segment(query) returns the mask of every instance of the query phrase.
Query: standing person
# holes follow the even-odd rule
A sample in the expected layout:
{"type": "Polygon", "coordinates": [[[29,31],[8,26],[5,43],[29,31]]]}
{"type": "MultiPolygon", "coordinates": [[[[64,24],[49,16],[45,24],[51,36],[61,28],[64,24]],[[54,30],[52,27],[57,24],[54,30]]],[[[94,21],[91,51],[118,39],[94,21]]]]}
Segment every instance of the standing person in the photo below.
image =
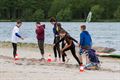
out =
{"type": "MultiPolygon", "coordinates": [[[[79,43],[80,49],[80,60],[82,63],[82,55],[86,50],[91,49],[92,45],[92,40],[90,35],[88,31],[86,31],[86,26],[85,25],[81,25],[81,27],[80,28],[82,32],[80,34],[80,45],[79,43]]],[[[87,55],[86,58],[86,62],[89,63],[89,60],[87,55]]]]}
{"type": "Polygon", "coordinates": [[[19,31],[20,26],[21,28],[22,22],[21,20],[18,20],[15,27],[13,28],[12,33],[12,40],[11,40],[13,48],[13,56],[16,61],[16,58],[15,58],[17,54],[17,46],[18,38],[22,39],[22,40],[24,39],[20,36],[19,31]]]}
{"type": "Polygon", "coordinates": [[[44,32],[45,28],[45,27],[44,23],[42,26],[40,22],[36,22],[36,35],[38,36],[36,36],[38,43],[39,48],[41,52],[42,58],[39,60],[42,60],[40,61],[45,60],[44,55],[44,44],[45,34],[45,30],[44,32]]]}
{"type": "MultiPolygon", "coordinates": [[[[64,63],[69,61],[69,59],[64,51],[64,54],[62,55],[62,60],[64,64],[64,63]],[[65,59],[65,58],[67,58],[65,59]],[[68,59],[66,60],[66,59],[68,59]]],[[[60,23],[57,23],[57,25],[59,27],[59,36],[60,36],[60,32],[62,30],[62,31],[65,31],[67,35],[68,34],[69,35],[69,33],[65,30],[62,28],[60,23]]],[[[62,41],[61,48],[64,48],[66,44],[67,45],[67,44],[65,40],[62,41]]],[[[61,37],[60,37],[61,38],[61,37]]]]}
{"type": "MultiPolygon", "coordinates": [[[[57,44],[56,43],[57,42],[60,40],[59,31],[59,27],[57,25],[57,20],[53,17],[51,17],[50,21],[53,26],[54,24],[53,30],[54,36],[54,40],[53,44],[57,44]]],[[[61,63],[61,59],[60,48],[60,44],[58,44],[55,46],[53,48],[55,59],[54,61],[56,62],[57,60],[57,52],[59,56],[59,60],[61,63]]]]}
{"type": "Polygon", "coordinates": [[[60,37],[61,35],[62,39],[58,41],[55,45],[55,46],[61,42],[65,40],[67,44],[68,45],[63,46],[65,47],[61,49],[61,52],[63,56],[65,52],[69,50],[70,50],[74,58],[75,58],[79,65],[82,65],[82,63],[80,63],[79,59],[76,54],[75,47],[75,45],[73,41],[75,41],[77,43],[79,42],[77,41],[65,32],[66,31],[61,30],[60,33],[60,37]]]}

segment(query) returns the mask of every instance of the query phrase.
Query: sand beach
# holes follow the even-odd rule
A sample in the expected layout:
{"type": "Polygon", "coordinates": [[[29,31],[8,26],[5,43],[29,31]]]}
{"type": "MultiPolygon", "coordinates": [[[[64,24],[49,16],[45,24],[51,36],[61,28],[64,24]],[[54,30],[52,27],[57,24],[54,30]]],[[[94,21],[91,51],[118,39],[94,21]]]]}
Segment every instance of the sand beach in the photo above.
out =
{"type": "MultiPolygon", "coordinates": [[[[20,58],[21,59],[16,62],[19,64],[15,64],[12,57],[12,48],[10,43],[1,43],[0,46],[0,80],[119,80],[120,78],[120,59],[116,58],[100,57],[99,57],[101,61],[101,66],[99,70],[85,70],[84,72],[80,72],[79,69],[79,65],[78,67],[77,63],[69,51],[67,53],[70,60],[68,63],[64,64],[56,63],[54,62],[50,63],[44,62],[40,62],[39,60],[41,57],[39,50],[37,46],[37,45],[28,44],[24,44],[18,45],[18,53],[20,58]]],[[[45,56],[47,60],[47,58],[49,53],[53,54],[52,55],[52,59],[54,59],[53,51],[52,50],[52,46],[50,45],[45,45],[45,56]]],[[[78,49],[76,47],[76,49],[78,53],[78,49]]]]}

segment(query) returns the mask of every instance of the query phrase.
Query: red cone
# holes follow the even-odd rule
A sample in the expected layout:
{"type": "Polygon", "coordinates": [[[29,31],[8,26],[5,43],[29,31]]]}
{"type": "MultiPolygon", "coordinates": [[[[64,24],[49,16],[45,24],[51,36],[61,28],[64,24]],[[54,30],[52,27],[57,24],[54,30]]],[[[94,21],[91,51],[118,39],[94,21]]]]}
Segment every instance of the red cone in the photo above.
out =
{"type": "Polygon", "coordinates": [[[84,72],[84,67],[82,66],[80,66],[80,72],[84,72]]]}
{"type": "Polygon", "coordinates": [[[49,54],[47,61],[48,62],[52,62],[51,55],[49,54]]]}
{"type": "Polygon", "coordinates": [[[19,60],[18,55],[19,54],[16,54],[15,59],[15,60],[19,60]]]}

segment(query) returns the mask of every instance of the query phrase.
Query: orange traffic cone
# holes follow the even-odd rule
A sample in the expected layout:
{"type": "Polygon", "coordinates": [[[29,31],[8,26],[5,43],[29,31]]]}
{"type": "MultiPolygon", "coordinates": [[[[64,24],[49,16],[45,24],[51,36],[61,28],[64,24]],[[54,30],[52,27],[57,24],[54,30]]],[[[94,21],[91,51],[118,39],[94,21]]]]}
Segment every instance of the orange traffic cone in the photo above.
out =
{"type": "Polygon", "coordinates": [[[48,56],[47,62],[52,62],[51,55],[50,53],[48,56]]]}
{"type": "Polygon", "coordinates": [[[84,72],[84,67],[82,66],[80,66],[80,72],[84,72]]]}
{"type": "Polygon", "coordinates": [[[19,54],[16,54],[15,59],[15,60],[19,60],[18,55],[19,54]]]}

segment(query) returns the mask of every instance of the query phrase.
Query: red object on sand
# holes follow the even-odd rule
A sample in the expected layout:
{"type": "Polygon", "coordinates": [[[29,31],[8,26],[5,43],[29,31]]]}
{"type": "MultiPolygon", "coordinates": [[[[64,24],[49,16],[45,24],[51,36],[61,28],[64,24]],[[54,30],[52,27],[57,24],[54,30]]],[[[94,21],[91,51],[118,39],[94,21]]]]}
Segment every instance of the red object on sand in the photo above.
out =
{"type": "Polygon", "coordinates": [[[47,61],[48,62],[52,62],[51,55],[49,54],[47,61]]]}
{"type": "Polygon", "coordinates": [[[84,67],[82,66],[80,66],[80,72],[84,72],[84,67]]]}
{"type": "Polygon", "coordinates": [[[19,60],[18,55],[19,54],[16,54],[15,59],[15,60],[19,60]]]}
{"type": "Polygon", "coordinates": [[[52,62],[52,60],[50,59],[48,59],[47,62],[52,62]]]}

